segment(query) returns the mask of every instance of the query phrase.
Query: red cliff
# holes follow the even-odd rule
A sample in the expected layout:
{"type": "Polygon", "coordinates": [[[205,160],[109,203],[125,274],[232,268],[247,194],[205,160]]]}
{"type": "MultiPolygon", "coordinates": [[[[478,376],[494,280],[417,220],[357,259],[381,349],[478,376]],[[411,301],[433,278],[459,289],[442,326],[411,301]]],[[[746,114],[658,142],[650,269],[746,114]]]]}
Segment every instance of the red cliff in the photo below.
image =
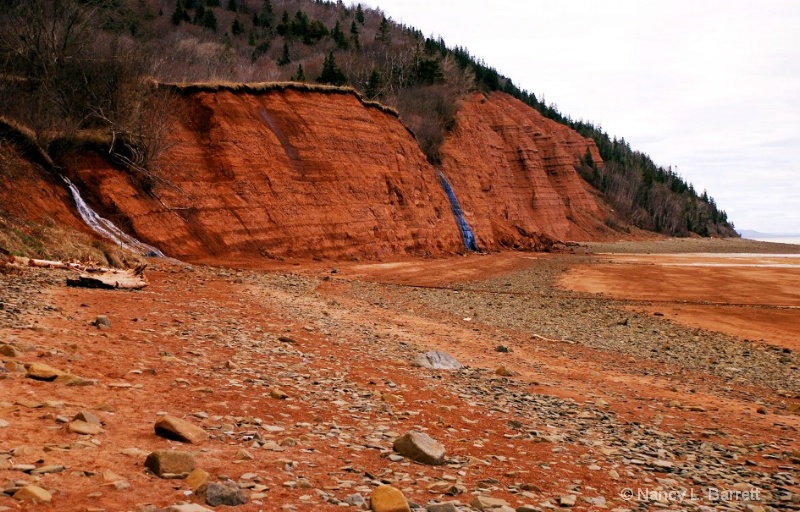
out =
{"type": "Polygon", "coordinates": [[[429,166],[413,137],[395,116],[364,103],[352,93],[278,90],[256,93],[222,92],[196,92],[180,96],[180,116],[172,131],[171,146],[162,157],[162,171],[172,186],[157,185],[154,191],[159,201],[134,188],[127,175],[97,158],[79,160],[77,173],[110,218],[119,213],[137,236],[172,256],[197,261],[210,257],[378,257],[391,254],[444,254],[464,249],[434,169],[429,166]]]}
{"type": "Polygon", "coordinates": [[[487,96],[476,93],[465,100],[457,116],[455,126],[442,147],[442,168],[460,201],[466,219],[472,228],[482,248],[493,249],[503,247],[534,248],[541,234],[560,240],[590,240],[607,237],[611,232],[604,224],[605,214],[598,203],[597,193],[574,170],[588,149],[597,164],[602,160],[593,141],[582,136],[568,127],[546,118],[530,107],[504,93],[494,93],[487,96]]]}

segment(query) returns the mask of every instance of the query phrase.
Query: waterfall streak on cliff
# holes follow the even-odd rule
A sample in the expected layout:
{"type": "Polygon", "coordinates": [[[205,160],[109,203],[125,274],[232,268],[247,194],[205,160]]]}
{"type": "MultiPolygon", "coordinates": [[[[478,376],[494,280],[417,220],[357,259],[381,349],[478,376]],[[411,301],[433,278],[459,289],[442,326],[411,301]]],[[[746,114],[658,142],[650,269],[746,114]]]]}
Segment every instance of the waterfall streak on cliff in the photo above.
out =
{"type": "Polygon", "coordinates": [[[76,186],[66,177],[62,176],[63,180],[67,183],[79,213],[84,222],[92,228],[97,233],[111,240],[115,243],[131,251],[145,256],[154,257],[164,257],[164,254],[159,250],[132,237],[121,230],[110,221],[100,216],[86,204],[76,186]]]}
{"type": "Polygon", "coordinates": [[[466,248],[471,251],[478,252],[479,250],[473,232],[464,218],[460,204],[449,182],[441,171],[437,171],[440,182],[450,202],[452,212],[462,236],[463,241],[466,248]]]}

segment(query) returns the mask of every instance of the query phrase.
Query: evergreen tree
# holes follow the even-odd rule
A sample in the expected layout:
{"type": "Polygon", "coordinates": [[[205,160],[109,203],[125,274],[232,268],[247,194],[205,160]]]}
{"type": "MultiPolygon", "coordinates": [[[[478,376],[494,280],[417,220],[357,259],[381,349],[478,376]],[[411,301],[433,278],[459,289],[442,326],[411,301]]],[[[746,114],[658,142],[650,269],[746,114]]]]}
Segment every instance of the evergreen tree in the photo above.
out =
{"type": "Polygon", "coordinates": [[[244,25],[240,22],[238,18],[235,18],[232,24],[231,29],[231,34],[235,36],[242,34],[245,30],[244,25]]]}
{"type": "Polygon", "coordinates": [[[365,18],[363,10],[360,3],[357,5],[356,14],[356,20],[363,25],[365,22],[365,18]]]}
{"type": "Polygon", "coordinates": [[[347,78],[336,63],[333,52],[330,52],[323,62],[323,67],[321,75],[315,80],[319,83],[339,86],[344,86],[347,82],[347,78]]]}
{"type": "Polygon", "coordinates": [[[358,51],[361,47],[359,36],[359,31],[355,21],[353,21],[350,28],[351,38],[354,46],[358,51]]]}
{"type": "Polygon", "coordinates": [[[219,7],[220,5],[220,0],[206,0],[206,5],[209,7],[219,7]]]}
{"type": "Polygon", "coordinates": [[[303,64],[299,64],[296,73],[292,76],[290,80],[296,82],[304,82],[307,80],[306,79],[302,65],[303,64]]]}
{"type": "Polygon", "coordinates": [[[208,28],[215,32],[217,31],[217,19],[212,9],[209,9],[205,11],[202,21],[202,25],[204,28],[208,28]]]}
{"type": "Polygon", "coordinates": [[[202,3],[201,3],[197,5],[193,21],[194,24],[202,24],[205,14],[205,9],[202,3]]]}
{"type": "Polygon", "coordinates": [[[184,8],[181,0],[177,0],[175,10],[171,17],[171,21],[175,26],[179,25],[181,21],[188,21],[188,15],[184,8]]]}
{"type": "Polygon", "coordinates": [[[277,31],[279,35],[285,37],[290,34],[290,25],[291,25],[289,16],[288,11],[284,10],[281,17],[281,22],[277,27],[277,31]]]}
{"type": "Polygon", "coordinates": [[[281,55],[277,61],[277,65],[281,67],[288,65],[291,61],[288,43],[284,42],[283,50],[281,55]]]}
{"type": "Polygon", "coordinates": [[[387,18],[383,17],[377,33],[376,32],[375,40],[379,41],[385,44],[389,44],[391,40],[390,33],[390,28],[387,18]]]}
{"type": "Polygon", "coordinates": [[[373,99],[379,96],[381,89],[383,80],[379,71],[375,68],[373,68],[367,84],[365,90],[365,96],[369,99],[373,99]]]}
{"type": "Polygon", "coordinates": [[[334,28],[332,33],[332,37],[338,47],[345,50],[349,48],[349,43],[347,39],[341,29],[339,21],[337,21],[334,28]]]}
{"type": "Polygon", "coordinates": [[[238,6],[236,0],[229,0],[227,5],[227,9],[234,12],[238,11],[238,6]]]}
{"type": "Polygon", "coordinates": [[[258,16],[259,21],[259,25],[268,29],[272,29],[274,21],[274,14],[272,5],[270,0],[264,0],[260,12],[258,16]]]}

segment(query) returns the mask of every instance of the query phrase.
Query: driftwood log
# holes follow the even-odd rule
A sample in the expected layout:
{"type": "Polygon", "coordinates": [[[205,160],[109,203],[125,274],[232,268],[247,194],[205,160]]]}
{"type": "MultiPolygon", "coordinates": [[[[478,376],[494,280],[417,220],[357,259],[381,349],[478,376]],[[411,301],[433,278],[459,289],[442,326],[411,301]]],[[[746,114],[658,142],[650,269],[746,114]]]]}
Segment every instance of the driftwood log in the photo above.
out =
{"type": "Polygon", "coordinates": [[[110,289],[124,289],[135,290],[144,288],[149,284],[143,274],[146,264],[142,264],[133,269],[121,270],[102,268],[93,269],[91,268],[87,269],[76,278],[67,280],[67,285],[75,287],[110,289]]]}

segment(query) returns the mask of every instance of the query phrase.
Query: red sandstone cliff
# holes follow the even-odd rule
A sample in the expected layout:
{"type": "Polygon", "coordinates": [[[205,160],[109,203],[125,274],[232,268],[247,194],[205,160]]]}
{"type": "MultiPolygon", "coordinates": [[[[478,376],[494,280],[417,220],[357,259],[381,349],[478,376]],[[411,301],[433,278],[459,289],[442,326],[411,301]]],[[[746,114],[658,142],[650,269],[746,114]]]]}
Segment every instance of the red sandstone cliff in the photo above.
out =
{"type": "Polygon", "coordinates": [[[344,256],[375,257],[392,254],[441,254],[464,250],[460,237],[434,170],[428,165],[415,140],[396,117],[364,103],[351,93],[283,91],[249,94],[230,92],[200,92],[181,96],[179,117],[172,134],[173,145],[163,156],[164,175],[176,188],[157,186],[155,192],[160,202],[135,189],[126,175],[98,157],[79,159],[75,171],[110,218],[116,218],[110,212],[120,212],[137,236],[163,250],[166,254],[188,260],[244,256],[344,256]]]}
{"type": "Polygon", "coordinates": [[[442,148],[442,168],[460,201],[467,221],[472,228],[481,247],[488,249],[503,247],[532,248],[536,241],[532,234],[544,234],[560,240],[590,240],[607,237],[611,231],[604,225],[605,215],[599,205],[596,193],[574,170],[588,148],[595,162],[603,162],[594,143],[569,128],[546,118],[525,104],[503,93],[493,93],[487,96],[477,93],[466,99],[456,118],[456,124],[442,148]]]}
{"type": "MultiPolygon", "coordinates": [[[[288,89],[257,92],[184,92],[179,95],[179,114],[171,131],[171,145],[161,159],[161,172],[172,186],[156,185],[151,195],[137,187],[127,172],[109,163],[105,156],[87,151],[73,155],[64,162],[90,204],[127,231],[173,256],[190,261],[218,261],[264,257],[377,257],[402,254],[433,255],[464,251],[462,241],[434,168],[428,164],[413,137],[395,116],[361,101],[356,95],[344,92],[313,92],[288,89]]],[[[486,96],[477,93],[466,99],[457,117],[455,127],[442,148],[442,170],[451,183],[481,249],[535,248],[540,235],[563,240],[592,240],[612,234],[604,224],[605,216],[598,194],[580,178],[574,168],[588,148],[596,163],[601,161],[594,143],[507,95],[496,93],[486,96]]],[[[40,192],[23,180],[17,186],[31,190],[32,204],[58,221],[73,225],[79,223],[66,190],[51,176],[40,176],[40,192]]]]}

